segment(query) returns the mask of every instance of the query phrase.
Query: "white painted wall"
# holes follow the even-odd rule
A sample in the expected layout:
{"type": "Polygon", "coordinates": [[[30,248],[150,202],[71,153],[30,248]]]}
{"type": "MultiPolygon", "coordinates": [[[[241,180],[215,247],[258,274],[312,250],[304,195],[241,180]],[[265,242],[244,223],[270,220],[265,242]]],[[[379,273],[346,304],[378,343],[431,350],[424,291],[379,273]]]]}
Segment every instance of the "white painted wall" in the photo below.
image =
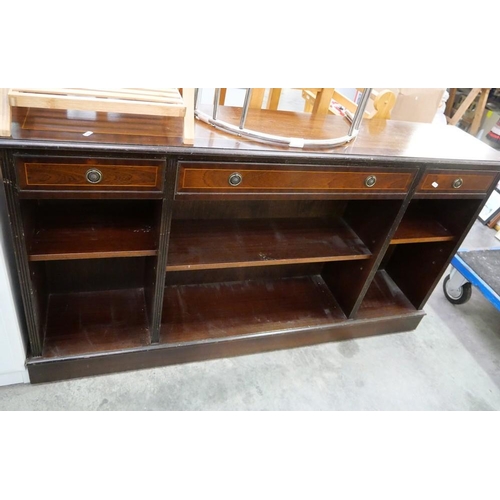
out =
{"type": "Polygon", "coordinates": [[[16,275],[10,240],[10,235],[6,213],[6,205],[3,190],[0,194],[0,210],[2,217],[0,217],[0,386],[21,383],[28,383],[29,379],[25,364],[25,346],[22,339],[17,309],[21,307],[19,293],[14,292],[17,288],[14,280],[16,275]]]}

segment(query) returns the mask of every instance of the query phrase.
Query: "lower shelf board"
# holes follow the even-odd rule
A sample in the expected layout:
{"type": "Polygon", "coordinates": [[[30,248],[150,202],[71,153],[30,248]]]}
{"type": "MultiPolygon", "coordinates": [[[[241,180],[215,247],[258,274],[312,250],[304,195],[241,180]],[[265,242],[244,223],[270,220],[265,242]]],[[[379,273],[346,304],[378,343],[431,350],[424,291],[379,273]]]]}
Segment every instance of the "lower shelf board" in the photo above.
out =
{"type": "Polygon", "coordinates": [[[410,314],[416,312],[415,308],[390,277],[388,273],[384,270],[379,270],[376,274],[365,296],[357,314],[357,319],[368,319],[392,316],[397,316],[410,314]]]}
{"type": "Polygon", "coordinates": [[[169,286],[165,290],[161,336],[160,343],[180,343],[290,329],[316,327],[346,320],[346,318],[320,275],[279,279],[169,286]]]}
{"type": "Polygon", "coordinates": [[[383,270],[377,274],[356,320],[346,318],[321,277],[317,275],[289,278],[257,280],[208,284],[168,286],[165,293],[160,343],[150,344],[142,289],[56,295],[50,296],[47,334],[43,357],[28,359],[27,365],[31,383],[38,383],[213,359],[305,346],[328,342],[413,330],[417,327],[425,313],[410,306],[400,291],[393,295],[390,279],[383,270]]]}
{"type": "Polygon", "coordinates": [[[126,289],[121,290],[59,294],[51,294],[48,301],[47,322],[43,353],[43,358],[51,358],[94,353],[100,353],[146,346],[150,344],[150,338],[146,312],[144,289],[126,289]]]}
{"type": "Polygon", "coordinates": [[[134,349],[125,349],[120,352],[114,352],[107,355],[97,354],[82,356],[70,356],[63,358],[35,358],[28,360],[27,366],[31,383],[39,383],[132,370],[164,366],[190,362],[237,356],[305,346],[328,342],[392,333],[398,333],[414,330],[425,315],[423,311],[415,311],[414,313],[403,316],[380,318],[359,321],[345,320],[310,329],[295,329],[258,335],[245,335],[237,338],[231,337],[217,339],[210,341],[179,344],[157,344],[134,349]]]}

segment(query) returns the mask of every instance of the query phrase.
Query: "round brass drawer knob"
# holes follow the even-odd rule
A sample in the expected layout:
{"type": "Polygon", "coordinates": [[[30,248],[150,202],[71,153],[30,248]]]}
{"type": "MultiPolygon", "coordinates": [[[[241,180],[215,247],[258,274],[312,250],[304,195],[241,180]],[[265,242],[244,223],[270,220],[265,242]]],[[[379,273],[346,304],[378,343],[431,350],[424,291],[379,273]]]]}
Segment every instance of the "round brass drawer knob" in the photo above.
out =
{"type": "Polygon", "coordinates": [[[376,183],[377,180],[376,177],[377,176],[371,175],[365,179],[365,186],[369,188],[373,187],[376,183]]]}
{"type": "Polygon", "coordinates": [[[456,189],[460,188],[463,184],[463,180],[462,178],[458,178],[454,180],[452,186],[456,189]]]}
{"type": "Polygon", "coordinates": [[[101,171],[97,169],[89,169],[86,173],[86,178],[89,183],[96,184],[101,182],[103,176],[101,171]]]}
{"type": "Polygon", "coordinates": [[[230,185],[234,187],[240,185],[242,181],[242,175],[239,173],[232,173],[229,177],[228,181],[230,185]]]}

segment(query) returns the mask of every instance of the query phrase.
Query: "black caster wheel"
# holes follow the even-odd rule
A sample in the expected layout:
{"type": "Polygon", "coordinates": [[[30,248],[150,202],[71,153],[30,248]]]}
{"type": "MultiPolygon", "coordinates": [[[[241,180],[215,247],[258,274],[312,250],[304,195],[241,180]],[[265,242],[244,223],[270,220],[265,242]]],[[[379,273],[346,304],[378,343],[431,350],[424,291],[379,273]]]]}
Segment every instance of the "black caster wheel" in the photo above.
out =
{"type": "Polygon", "coordinates": [[[450,274],[444,280],[443,284],[443,288],[444,294],[447,300],[451,303],[457,305],[466,303],[471,298],[472,292],[472,286],[470,282],[465,283],[457,290],[450,291],[448,288],[448,284],[450,279],[450,274]]]}

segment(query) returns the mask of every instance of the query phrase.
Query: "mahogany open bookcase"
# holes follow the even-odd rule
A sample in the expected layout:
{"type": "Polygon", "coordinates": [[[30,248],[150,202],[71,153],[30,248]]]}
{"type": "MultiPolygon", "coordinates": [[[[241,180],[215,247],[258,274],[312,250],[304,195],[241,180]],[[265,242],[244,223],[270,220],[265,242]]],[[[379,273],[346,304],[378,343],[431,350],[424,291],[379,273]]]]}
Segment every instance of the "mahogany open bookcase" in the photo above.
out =
{"type": "MultiPolygon", "coordinates": [[[[309,345],[323,342],[414,330],[424,316],[423,307],[500,177],[499,153],[453,127],[375,120],[363,125],[356,140],[341,148],[318,152],[269,146],[230,136],[198,122],[192,147],[182,144],[182,127],[164,117],[69,113],[63,110],[13,109],[13,137],[0,139],[0,160],[22,296],[28,351],[27,366],[33,383],[309,345]]],[[[298,135],[331,136],[343,126],[339,118],[251,109],[248,119],[256,127],[266,123],[298,135]]],[[[226,120],[237,120],[238,110],[223,107],[220,111],[226,120]]]]}

